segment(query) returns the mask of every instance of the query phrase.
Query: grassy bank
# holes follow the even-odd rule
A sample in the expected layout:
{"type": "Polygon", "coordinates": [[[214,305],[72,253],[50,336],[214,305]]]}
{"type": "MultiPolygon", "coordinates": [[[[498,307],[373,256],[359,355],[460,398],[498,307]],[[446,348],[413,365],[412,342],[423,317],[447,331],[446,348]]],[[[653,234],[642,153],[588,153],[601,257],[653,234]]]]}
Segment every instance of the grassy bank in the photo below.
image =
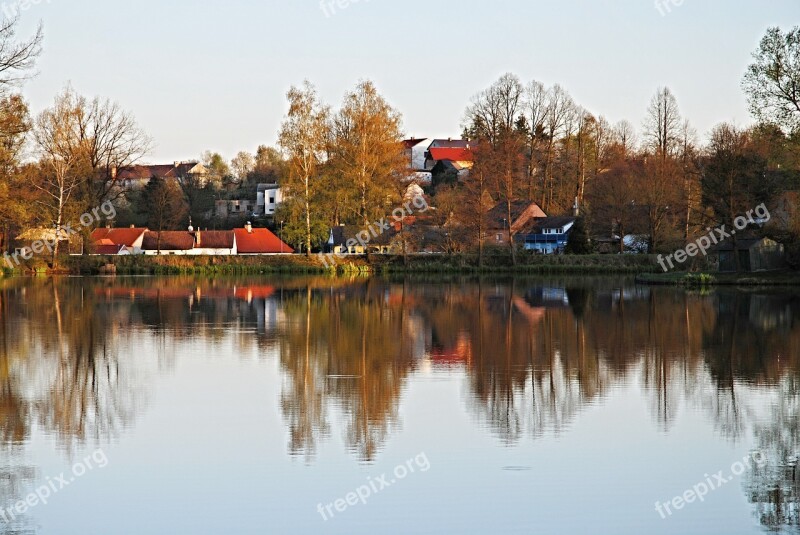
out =
{"type": "Polygon", "coordinates": [[[792,271],[781,271],[779,272],[757,273],[743,273],[739,274],[727,273],[688,273],[684,272],[664,273],[649,273],[641,274],[636,278],[637,283],[651,285],[663,285],[695,287],[700,286],[800,286],[800,272],[792,271]]]}
{"type": "Polygon", "coordinates": [[[13,271],[5,268],[4,275],[53,274],[57,273],[90,275],[114,273],[120,275],[240,274],[295,273],[299,274],[330,273],[350,274],[357,273],[432,273],[454,273],[587,274],[637,274],[655,271],[658,267],[653,257],[645,255],[592,255],[546,256],[521,253],[517,265],[513,265],[508,254],[484,256],[482,267],[478,267],[477,255],[460,254],[448,255],[410,255],[405,258],[393,256],[349,256],[337,260],[335,267],[327,267],[320,256],[307,257],[298,255],[248,257],[244,256],[221,257],[201,256],[68,256],[60,258],[56,271],[43,259],[35,259],[13,271]]]}

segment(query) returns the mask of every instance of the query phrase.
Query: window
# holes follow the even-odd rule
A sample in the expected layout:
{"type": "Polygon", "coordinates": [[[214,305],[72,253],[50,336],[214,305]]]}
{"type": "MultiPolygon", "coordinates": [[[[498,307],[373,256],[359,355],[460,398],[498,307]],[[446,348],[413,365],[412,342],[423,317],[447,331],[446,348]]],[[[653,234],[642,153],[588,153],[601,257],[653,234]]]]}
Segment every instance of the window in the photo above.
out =
{"type": "Polygon", "coordinates": [[[272,204],[276,203],[275,202],[275,197],[270,197],[269,199],[269,203],[272,204]]]}
{"type": "Polygon", "coordinates": [[[501,234],[497,234],[496,237],[497,242],[502,242],[503,240],[503,235],[501,234]]]}

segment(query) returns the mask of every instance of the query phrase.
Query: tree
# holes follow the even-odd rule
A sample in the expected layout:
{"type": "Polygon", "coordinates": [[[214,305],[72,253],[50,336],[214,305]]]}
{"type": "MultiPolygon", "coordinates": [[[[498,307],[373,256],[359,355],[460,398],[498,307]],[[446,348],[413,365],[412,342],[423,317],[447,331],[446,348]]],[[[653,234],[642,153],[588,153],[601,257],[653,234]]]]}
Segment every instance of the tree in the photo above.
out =
{"type": "Polygon", "coordinates": [[[797,132],[800,127],[800,27],[796,27],[784,34],[777,26],[768,29],[757,50],[753,55],[754,61],[748,68],[742,83],[747,96],[751,111],[760,121],[777,124],[787,132],[797,132]]]}
{"type": "Polygon", "coordinates": [[[256,161],[253,155],[244,151],[240,151],[232,160],[230,166],[239,185],[245,183],[250,175],[254,170],[256,166],[256,161]]]}
{"type": "Polygon", "coordinates": [[[290,202],[298,202],[302,208],[302,219],[304,223],[304,239],[306,254],[310,256],[312,248],[312,220],[317,218],[311,213],[319,194],[320,170],[326,156],[325,151],[329,136],[329,109],[320,103],[318,95],[313,86],[307,80],[302,88],[292,87],[287,94],[289,105],[289,111],[281,127],[279,135],[279,143],[286,156],[288,172],[282,185],[290,202]]]}
{"type": "Polygon", "coordinates": [[[147,227],[158,232],[157,249],[160,253],[162,231],[175,228],[186,218],[186,210],[180,190],[174,182],[166,181],[156,177],[151,177],[142,193],[141,209],[146,219],[147,227]]]}
{"type": "Polygon", "coordinates": [[[25,41],[16,41],[16,29],[18,21],[18,16],[0,21],[0,92],[6,92],[12,87],[29,78],[33,70],[36,61],[41,53],[41,46],[44,38],[43,29],[40,25],[32,37],[25,41]]]}
{"type": "Polygon", "coordinates": [[[30,200],[27,192],[29,188],[24,187],[19,170],[20,164],[20,154],[31,125],[27,104],[19,95],[12,96],[0,99],[0,245],[1,249],[7,249],[9,242],[8,238],[11,227],[26,221],[25,213],[29,212],[30,200]]]}
{"type": "Polygon", "coordinates": [[[132,114],[124,110],[116,103],[108,99],[96,97],[90,100],[77,94],[68,86],[64,91],[75,104],[75,127],[77,138],[76,143],[82,152],[81,157],[85,159],[88,175],[84,183],[83,199],[85,210],[97,206],[108,200],[114,200],[125,193],[117,177],[117,170],[134,165],[151,150],[152,142],[150,137],[140,128],[132,114]]]}
{"type": "MultiPolygon", "coordinates": [[[[86,162],[80,141],[80,136],[77,128],[80,109],[77,97],[72,91],[66,91],[56,97],[54,105],[40,114],[36,119],[33,134],[37,149],[41,159],[43,173],[32,183],[43,195],[39,202],[53,222],[58,236],[65,224],[68,209],[75,201],[75,194],[85,178],[85,174],[78,166],[86,162]]],[[[53,253],[54,264],[59,251],[60,240],[56,238],[53,253]]]]}
{"type": "MultiPolygon", "coordinates": [[[[481,177],[490,179],[493,187],[493,192],[500,201],[505,203],[507,222],[513,221],[512,208],[517,196],[517,184],[523,183],[523,177],[527,174],[528,164],[525,160],[526,131],[519,128],[519,121],[523,108],[523,87],[518,78],[511,74],[506,74],[491,86],[474,97],[465,114],[465,128],[475,139],[477,147],[475,151],[475,164],[481,177]]],[[[516,264],[516,247],[513,230],[509,228],[509,246],[513,265],[516,264]]]]}
{"type": "Polygon", "coordinates": [[[581,255],[589,254],[593,253],[586,227],[585,220],[583,217],[579,217],[576,221],[568,238],[568,242],[565,251],[566,254],[581,255]]]}
{"type": "Polygon", "coordinates": [[[680,142],[680,131],[683,123],[676,99],[667,86],[658,89],[657,93],[652,97],[644,124],[645,141],[648,149],[663,161],[673,155],[680,142]]]}
{"type": "MultiPolygon", "coordinates": [[[[766,160],[752,149],[749,133],[729,124],[721,124],[714,128],[703,167],[701,181],[704,203],[713,209],[718,221],[731,223],[738,216],[755,207],[762,202],[768,202],[775,192],[775,175],[768,172],[766,160]]],[[[732,237],[735,251],[737,240],[735,233],[732,237]]],[[[739,267],[739,256],[735,254],[737,271],[739,267]]]]}
{"type": "Polygon", "coordinates": [[[220,189],[230,184],[232,176],[231,170],[228,164],[225,160],[218,152],[206,151],[202,155],[202,159],[203,165],[208,169],[208,179],[215,187],[220,189]]]}
{"type": "Polygon", "coordinates": [[[332,141],[330,147],[330,171],[335,180],[330,194],[337,195],[344,188],[353,202],[357,220],[365,226],[389,212],[392,204],[399,201],[397,183],[407,175],[407,163],[403,155],[401,123],[401,115],[380,95],[372,82],[364,81],[359,83],[354,91],[346,95],[343,105],[332,121],[332,141]]]}

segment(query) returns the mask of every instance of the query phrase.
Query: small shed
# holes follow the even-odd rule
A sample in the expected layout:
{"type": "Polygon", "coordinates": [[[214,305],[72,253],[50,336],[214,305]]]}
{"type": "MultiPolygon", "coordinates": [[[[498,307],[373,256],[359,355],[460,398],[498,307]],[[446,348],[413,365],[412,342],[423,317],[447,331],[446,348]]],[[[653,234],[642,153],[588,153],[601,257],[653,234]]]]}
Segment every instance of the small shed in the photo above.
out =
{"type": "Polygon", "coordinates": [[[735,247],[732,239],[721,243],[717,248],[717,263],[719,272],[737,272],[736,259],[738,255],[739,272],[755,272],[779,270],[785,268],[785,253],[783,245],[769,238],[744,238],[736,240],[735,247]]]}

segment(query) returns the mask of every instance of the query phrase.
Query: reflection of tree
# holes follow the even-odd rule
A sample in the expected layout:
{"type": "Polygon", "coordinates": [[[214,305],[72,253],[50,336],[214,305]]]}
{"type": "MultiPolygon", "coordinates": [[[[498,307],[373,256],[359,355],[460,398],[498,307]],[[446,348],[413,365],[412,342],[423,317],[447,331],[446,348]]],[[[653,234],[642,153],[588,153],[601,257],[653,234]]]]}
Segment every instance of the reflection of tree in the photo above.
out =
{"type": "Polygon", "coordinates": [[[800,534],[800,473],[798,473],[798,457],[800,453],[800,379],[795,375],[782,380],[774,397],[772,409],[764,420],[756,422],[754,432],[759,450],[766,459],[759,467],[754,464],[745,483],[746,493],[750,502],[755,505],[756,515],[762,525],[776,531],[785,528],[791,528],[800,534]]]}
{"type": "Polygon", "coordinates": [[[292,453],[313,456],[319,439],[329,432],[329,409],[334,406],[341,410],[347,446],[363,461],[372,462],[398,421],[398,408],[404,380],[412,366],[413,332],[406,327],[404,289],[392,289],[392,298],[387,300],[383,288],[367,283],[336,289],[330,288],[312,293],[310,289],[295,296],[286,303],[285,310],[289,318],[285,341],[281,348],[281,361],[287,374],[282,401],[284,416],[289,426],[292,453]]]}
{"type": "Polygon", "coordinates": [[[315,357],[320,353],[320,348],[315,345],[312,359],[312,324],[318,327],[322,321],[312,322],[312,313],[318,321],[321,307],[313,306],[310,286],[305,294],[305,317],[301,329],[289,333],[289,340],[281,354],[281,360],[284,366],[294,371],[288,378],[281,397],[281,406],[290,432],[290,454],[295,455],[303,455],[310,461],[316,453],[318,440],[327,436],[331,430],[327,419],[324,388],[326,379],[323,360],[315,357]],[[297,335],[302,337],[299,341],[297,335]]]}

